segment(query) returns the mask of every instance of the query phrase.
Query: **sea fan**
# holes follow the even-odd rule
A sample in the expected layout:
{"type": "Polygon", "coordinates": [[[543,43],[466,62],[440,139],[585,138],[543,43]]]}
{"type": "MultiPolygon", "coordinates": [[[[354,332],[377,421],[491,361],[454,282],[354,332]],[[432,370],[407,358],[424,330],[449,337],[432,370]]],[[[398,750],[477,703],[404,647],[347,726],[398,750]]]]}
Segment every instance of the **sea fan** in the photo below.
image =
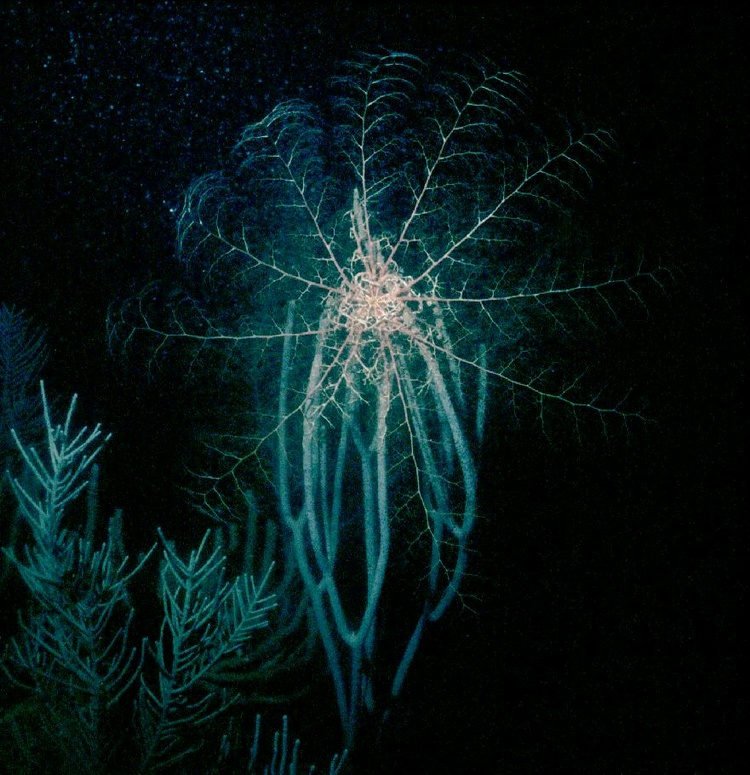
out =
{"type": "Polygon", "coordinates": [[[41,403],[37,389],[39,377],[47,359],[47,350],[44,331],[36,327],[22,310],[3,304],[0,308],[0,462],[5,462],[15,446],[9,431],[14,428],[19,436],[26,440],[40,429],[41,403]]]}

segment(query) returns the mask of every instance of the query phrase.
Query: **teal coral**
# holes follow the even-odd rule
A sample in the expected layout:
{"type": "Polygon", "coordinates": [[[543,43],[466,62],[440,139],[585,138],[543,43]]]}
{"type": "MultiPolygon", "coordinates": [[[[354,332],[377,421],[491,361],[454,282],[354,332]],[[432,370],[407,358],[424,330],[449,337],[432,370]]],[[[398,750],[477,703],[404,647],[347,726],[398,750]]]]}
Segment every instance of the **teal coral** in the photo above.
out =
{"type": "MultiPolygon", "coordinates": [[[[12,479],[12,486],[31,538],[20,554],[6,548],[5,554],[18,571],[29,596],[25,612],[19,614],[19,631],[5,645],[1,664],[10,701],[0,715],[0,737],[5,756],[13,757],[15,772],[80,773],[84,775],[106,772],[192,772],[201,749],[212,748],[215,771],[236,754],[219,725],[197,732],[225,715],[238,696],[209,682],[208,673],[225,659],[252,650],[251,634],[267,625],[266,615],[274,607],[274,595],[268,591],[270,570],[257,585],[246,573],[228,581],[222,545],[208,532],[185,561],[165,537],[159,588],[163,617],[158,637],[150,645],[147,637],[135,642],[131,634],[136,613],[128,590],[135,576],[141,573],[156,549],[156,544],[132,565],[116,539],[103,542],[98,548],[75,528],[66,525],[69,508],[87,486],[96,459],[108,439],[98,427],[76,429],[72,421],[77,399],[72,398],[63,424],[54,424],[42,383],[41,398],[47,446],[42,454],[13,434],[29,477],[12,479]],[[133,707],[138,735],[117,734],[133,707]]],[[[296,774],[298,742],[289,750],[287,723],[275,738],[271,765],[257,764],[259,719],[253,737],[243,740],[250,772],[296,774]]],[[[331,761],[330,773],[339,773],[343,758],[331,761]]],[[[107,535],[115,536],[118,517],[111,519],[107,535]]]]}

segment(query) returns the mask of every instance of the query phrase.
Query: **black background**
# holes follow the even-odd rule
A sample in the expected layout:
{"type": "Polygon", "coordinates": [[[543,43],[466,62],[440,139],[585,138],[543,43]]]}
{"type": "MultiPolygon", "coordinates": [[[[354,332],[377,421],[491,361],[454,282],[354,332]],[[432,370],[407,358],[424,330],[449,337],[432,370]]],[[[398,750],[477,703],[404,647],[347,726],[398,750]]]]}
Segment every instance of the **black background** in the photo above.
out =
{"type": "MultiPolygon", "coordinates": [[[[470,773],[573,772],[735,773],[746,740],[738,620],[745,597],[744,434],[745,321],[740,309],[747,250],[738,215],[744,210],[747,72],[740,51],[742,18],[719,4],[656,6],[634,11],[602,4],[529,4],[485,10],[472,3],[31,3],[10,2],[0,9],[1,70],[0,301],[23,308],[48,332],[51,351],[46,384],[59,397],[80,393],[81,420],[101,423],[115,434],[103,463],[104,500],[149,534],[158,524],[202,534],[206,522],[186,513],[176,488],[183,446],[191,442],[188,390],[176,374],[139,379],[106,350],[106,308],[149,275],[172,272],[175,209],[191,178],[220,166],[242,128],[286,97],[324,101],[335,63],[381,45],[428,57],[443,48],[482,54],[523,73],[551,117],[562,114],[617,131],[618,157],[599,173],[592,196],[593,217],[674,270],[674,281],[612,353],[615,370],[640,390],[656,423],[604,436],[544,435],[537,424],[494,418],[483,457],[483,510],[465,602],[428,635],[374,771],[470,773]]],[[[314,722],[298,720],[302,738],[316,734],[314,722]]]]}

